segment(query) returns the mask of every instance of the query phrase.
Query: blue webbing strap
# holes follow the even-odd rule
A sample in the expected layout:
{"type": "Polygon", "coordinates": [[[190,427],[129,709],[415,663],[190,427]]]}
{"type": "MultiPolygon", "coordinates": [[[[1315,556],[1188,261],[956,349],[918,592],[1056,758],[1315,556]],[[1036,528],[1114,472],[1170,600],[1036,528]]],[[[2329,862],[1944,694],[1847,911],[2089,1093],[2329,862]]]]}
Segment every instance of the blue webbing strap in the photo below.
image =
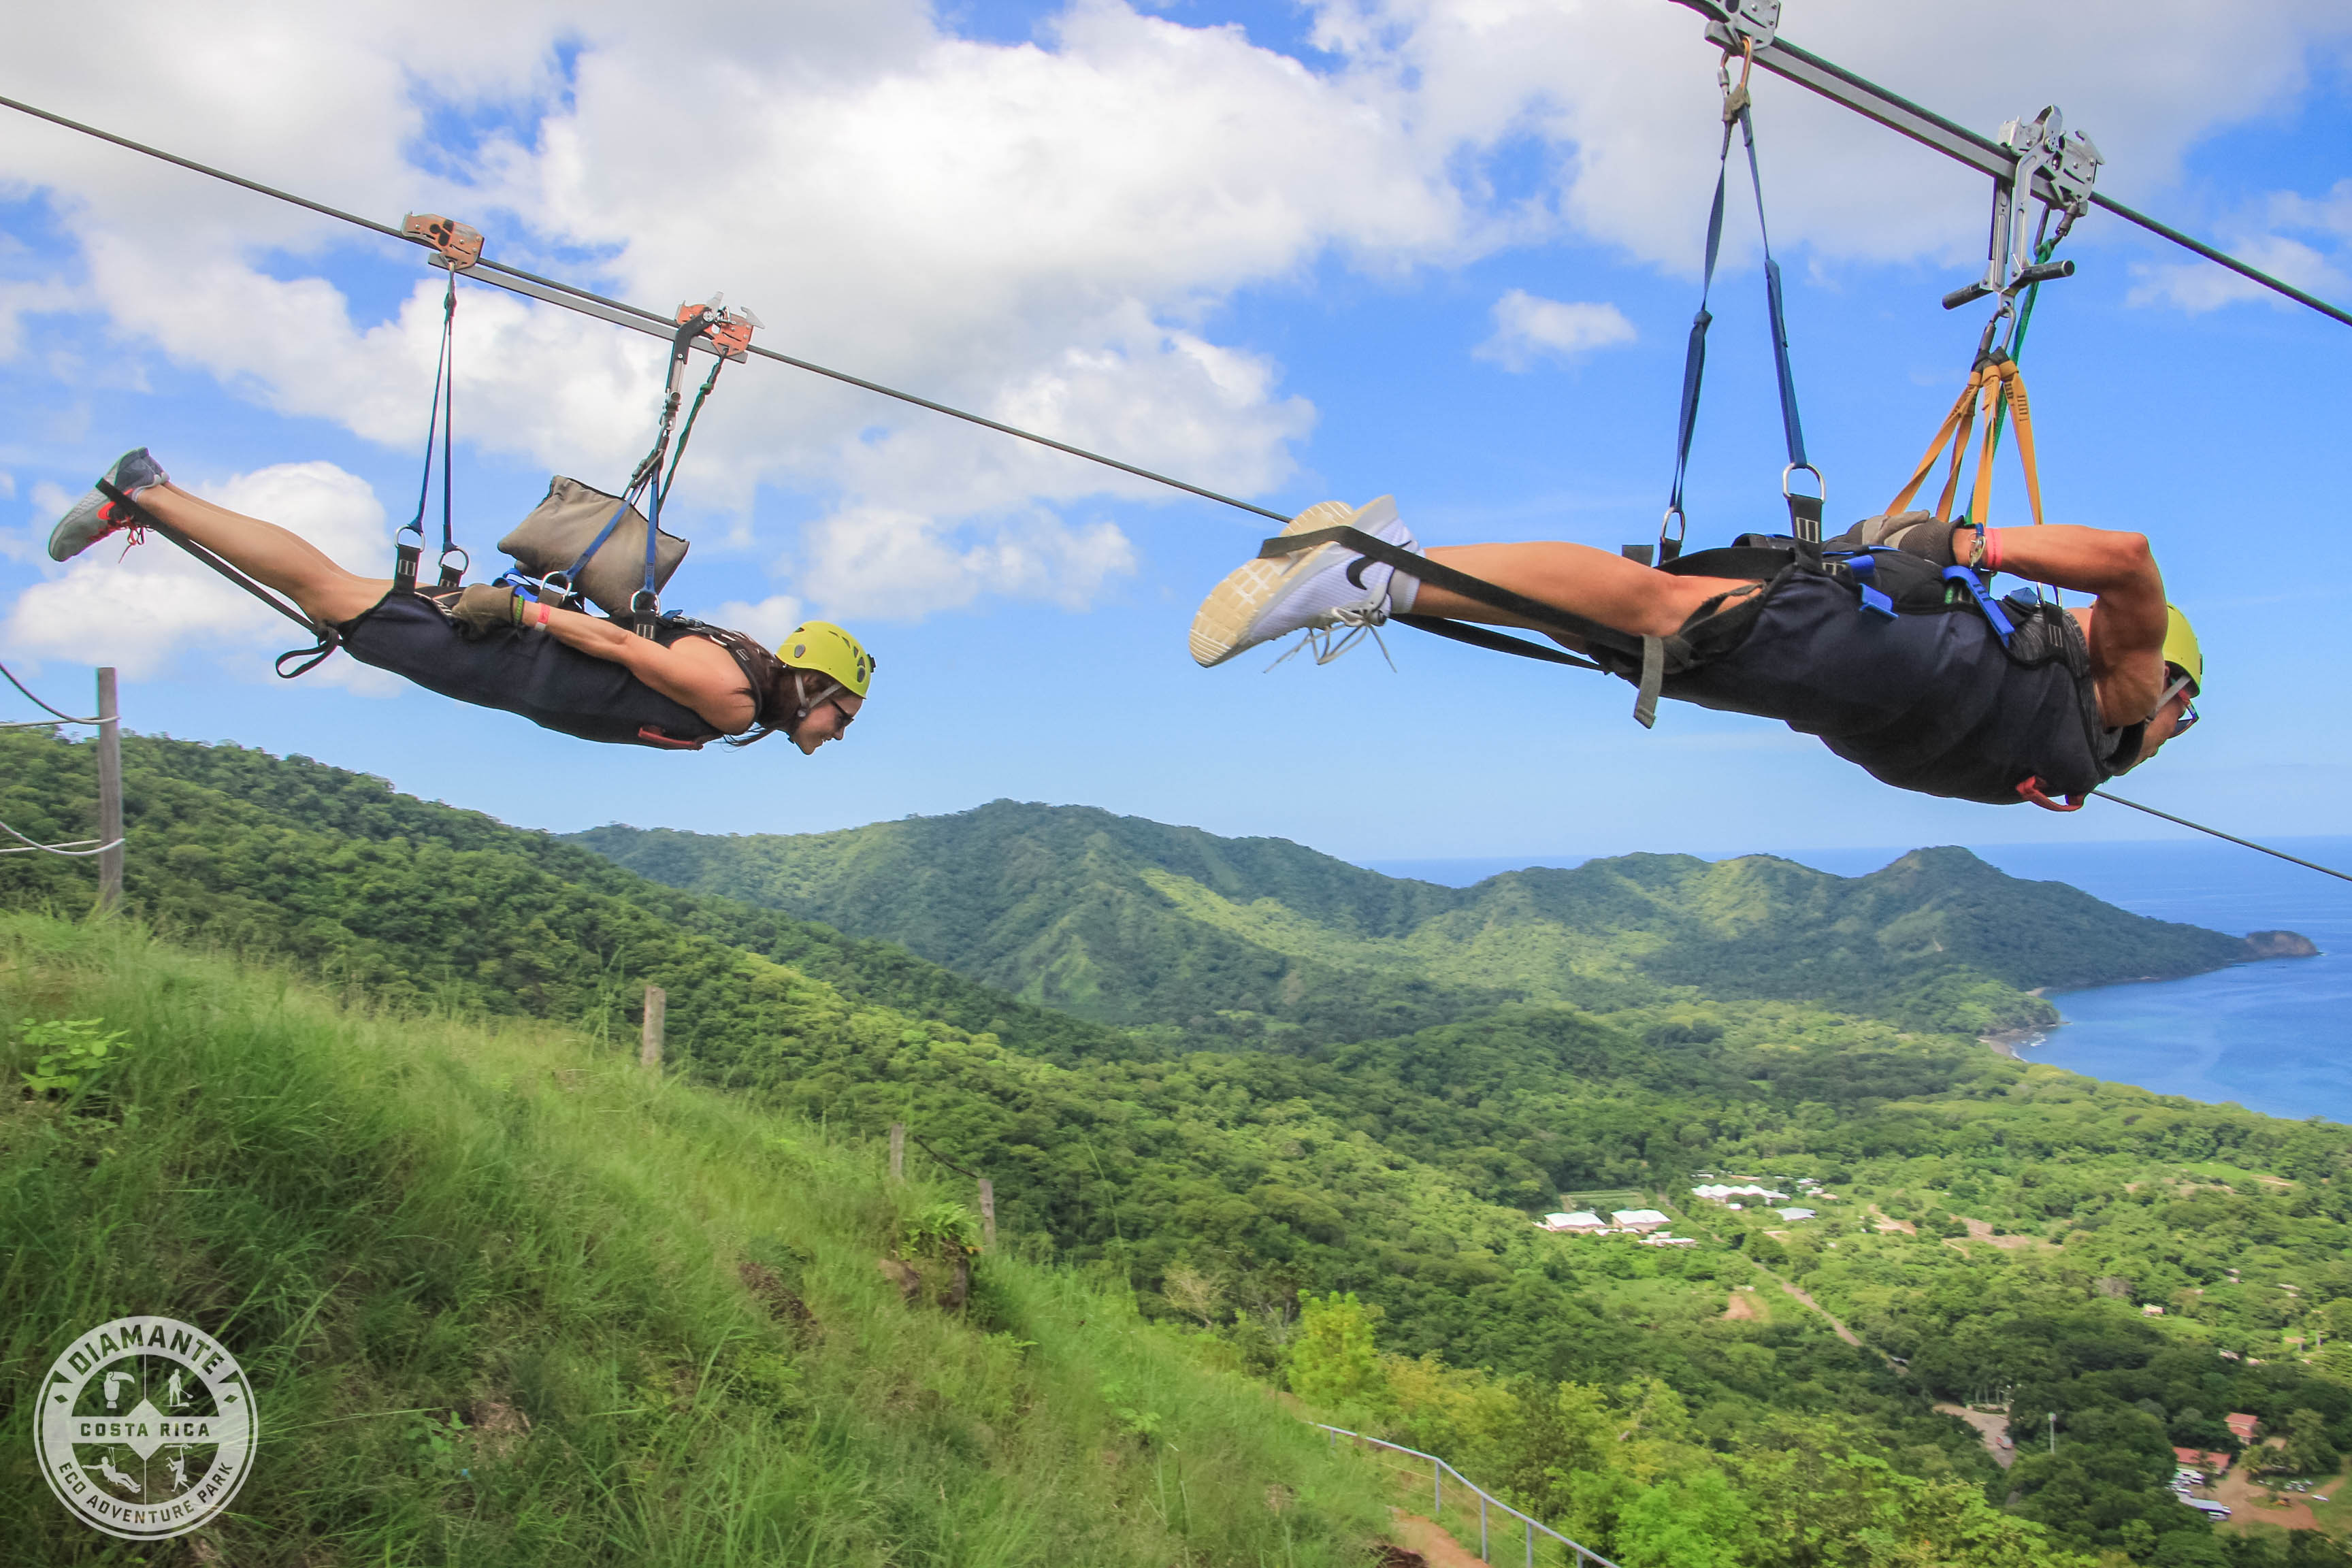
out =
{"type": "Polygon", "coordinates": [[[1660,564],[1680,554],[1684,533],[1684,486],[1702,389],[1706,335],[1712,321],[1707,303],[1719,253],[1725,213],[1728,155],[1733,126],[1727,120],[1719,158],[1718,176],[1710,209],[1706,243],[1701,300],[1689,331],[1679,411],[1676,453],[1668,507],[1662,521],[1658,547],[1660,564]]]}
{"type": "Polygon", "coordinates": [[[1862,611],[1886,619],[1893,619],[1897,613],[1891,597],[1876,585],[1874,555],[1865,549],[1846,559],[1845,564],[1859,584],[1862,611]]]}
{"type": "Polygon", "coordinates": [[[1790,352],[1781,273],[1770,251],[1769,231],[1749,106],[1743,102],[1737,114],[1751,174],[1763,253],[1769,326],[1789,464],[1784,475],[1784,495],[1790,506],[1793,534],[1802,542],[1819,542],[1823,509],[1823,497],[1801,495],[1788,489],[1787,481],[1799,468],[1813,473],[1819,489],[1820,473],[1807,458],[1790,352]]]}
{"type": "Polygon", "coordinates": [[[1982,583],[1976,573],[1969,567],[1956,564],[1944,570],[1941,574],[1947,581],[1960,584],[1986,617],[2004,648],[2008,647],[2014,632],[2014,625],[1997,602],[1987,595],[1982,583]]]}
{"type": "Polygon", "coordinates": [[[578,575],[591,559],[615,531],[640,491],[634,489],[620,500],[604,526],[580,554],[562,574],[567,585],[572,586],[575,593],[578,575]]]}

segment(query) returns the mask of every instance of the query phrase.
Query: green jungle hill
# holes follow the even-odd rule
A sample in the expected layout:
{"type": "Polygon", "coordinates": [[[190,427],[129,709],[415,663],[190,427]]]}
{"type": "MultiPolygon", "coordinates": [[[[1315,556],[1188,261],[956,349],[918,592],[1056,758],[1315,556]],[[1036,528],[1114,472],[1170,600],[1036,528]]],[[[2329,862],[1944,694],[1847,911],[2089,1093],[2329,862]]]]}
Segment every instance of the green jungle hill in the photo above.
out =
{"type": "Polygon", "coordinates": [[[970,811],[817,835],[716,837],[608,826],[573,839],[660,883],[744,900],[889,942],[1045,1007],[1162,1034],[1262,1033],[1318,1044],[1430,1026],[1512,1002],[1558,1002],[1601,1011],[1685,997],[1816,1002],[1924,1029],[1980,1031],[2055,1022],[2054,1011],[2029,991],[2198,973],[2257,956],[2241,938],[2126,914],[2064,884],[2020,881],[1958,848],[1919,850],[1869,876],[1845,879],[1764,855],[1713,863],[1685,856],[1637,855],[1501,875],[1463,889],[1381,876],[1281,839],[1232,839],[1098,810],[996,802],[970,811]]]}
{"type": "MultiPolygon", "coordinates": [[[[876,863],[830,883],[972,944],[1083,893],[1089,1018],[934,963],[849,918],[656,882],[578,842],[516,829],[301,759],[135,737],[125,741],[130,921],[88,926],[89,869],[34,856],[0,859],[0,1011],[11,1073],[35,1072],[77,1019],[129,1041],[118,1078],[23,1089],[0,1135],[11,1387],[49,1355],[53,1316],[184,1308],[306,1394],[305,1420],[397,1409],[426,1427],[395,1439],[356,1419],[301,1438],[319,1502],[255,1501],[237,1562],[1341,1562],[1378,1524],[1347,1468],[1319,1471],[1260,1417],[1273,1399],[1433,1451],[1628,1568],[2345,1563],[2338,1512],[2242,1510],[2220,1530],[2168,1493],[2175,1445],[2231,1455],[2242,1484],[2296,1478],[2331,1494],[2352,1429],[2352,1129],[2186,1101],[2017,1062],[1973,1037],[1987,1024],[2039,1016],[2027,987],[2198,968],[2246,956],[2236,938],[2148,921],[1939,850],[1848,880],[1772,861],[1639,857],[1453,890],[1376,877],[1287,844],[1228,841],[1092,813],[1008,806],[826,837],[876,863]],[[876,1258],[945,1267],[973,1189],[966,1172],[992,1181],[1002,1237],[957,1307],[931,1276],[902,1309],[876,1258]],[[1663,1208],[1686,1247],[1545,1233],[1537,1215],[1580,1205],[1663,1208]],[[530,1419],[530,1489],[485,1492],[457,1432],[530,1419]],[[668,1058],[657,1091],[631,1067],[644,986],[668,991],[668,1058]],[[1708,1177],[1805,1194],[1810,1220],[1692,1198],[1708,1177]],[[708,1491],[702,1409],[748,1443],[708,1491]],[[911,1130],[907,1192],[877,1175],[890,1123],[911,1130]],[[707,1206],[731,1159],[768,1207],[707,1206]],[[541,1316],[560,1326],[561,1377],[530,1370],[541,1316]],[[1107,1508],[1104,1548],[1047,1543],[1107,1508]],[[968,831],[1001,826],[995,887],[968,831]],[[828,1328],[804,1345],[782,1289],[828,1328]],[[985,1553],[956,1531],[1011,1519],[985,1553]],[[908,846],[939,834],[940,880],[908,846]],[[240,1251],[226,1215],[272,1238],[240,1251]]],[[[88,834],[91,749],[23,731],[0,738],[0,818],[55,838],[88,834]]],[[[606,833],[590,842],[691,853],[765,899],[766,856],[821,842],[606,833]]],[[[19,1451],[0,1523],[56,1519],[19,1451]]]]}

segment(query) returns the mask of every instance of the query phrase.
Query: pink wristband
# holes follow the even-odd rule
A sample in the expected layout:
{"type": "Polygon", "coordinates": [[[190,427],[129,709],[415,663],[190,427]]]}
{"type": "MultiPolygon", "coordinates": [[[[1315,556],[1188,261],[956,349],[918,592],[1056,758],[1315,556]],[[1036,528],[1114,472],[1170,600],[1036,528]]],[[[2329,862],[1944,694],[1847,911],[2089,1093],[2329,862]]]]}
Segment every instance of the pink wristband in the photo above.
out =
{"type": "Polygon", "coordinates": [[[537,604],[538,616],[537,623],[540,626],[544,627],[549,625],[551,615],[551,607],[543,601],[537,604]]]}
{"type": "Polygon", "coordinates": [[[1999,571],[2001,565],[2002,552],[2000,538],[2000,531],[1979,529],[1979,536],[1982,547],[1981,554],[1985,568],[1990,571],[1999,571]]]}

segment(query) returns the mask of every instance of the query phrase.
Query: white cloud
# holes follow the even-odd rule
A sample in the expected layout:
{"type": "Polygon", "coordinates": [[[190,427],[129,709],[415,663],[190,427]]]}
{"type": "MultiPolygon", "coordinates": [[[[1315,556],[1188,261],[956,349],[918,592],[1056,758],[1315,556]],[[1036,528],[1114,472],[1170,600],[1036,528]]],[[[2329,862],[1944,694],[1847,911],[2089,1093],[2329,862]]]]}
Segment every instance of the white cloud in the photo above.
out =
{"type": "MultiPolygon", "coordinates": [[[[119,536],[105,539],[19,596],[0,637],[13,652],[116,666],[134,679],[167,667],[178,649],[192,645],[231,656],[239,662],[300,643],[299,628],[163,540],[152,537],[138,546],[119,536]]],[[[348,569],[382,573],[391,550],[383,510],[366,482],[325,461],[275,466],[236,477],[215,487],[191,487],[225,508],[278,523],[300,534],[348,569]]],[[[322,665],[314,677],[371,692],[394,689],[394,679],[343,658],[322,665]]],[[[45,514],[61,510],[72,499],[45,484],[35,488],[34,502],[45,514]]]]}
{"type": "Polygon", "coordinates": [[[1498,299],[1492,310],[1496,331],[1473,352],[1475,358],[1499,363],[1507,372],[1526,372],[1546,356],[1571,359],[1592,350],[1633,342],[1637,335],[1634,327],[1612,303],[1555,301],[1514,288],[1498,299]]]}
{"type": "Polygon", "coordinates": [[[869,507],[833,514],[804,531],[806,558],[800,580],[828,615],[846,618],[918,620],[939,611],[961,607],[986,594],[1044,601],[1076,609],[1091,603],[1112,579],[1132,574],[1137,562],[1131,543],[1115,525],[1106,521],[1073,528],[1042,510],[1023,514],[985,528],[950,532],[936,520],[919,513],[869,507]]]}
{"type": "MultiPolygon", "coordinates": [[[[1411,86],[1407,109],[1421,137],[1483,148],[1519,135],[1542,142],[1558,161],[1558,184],[1544,199],[1578,231],[1643,258],[1696,273],[1720,132],[1714,59],[1699,18],[1676,5],[1610,0],[1319,0],[1317,39],[1360,74],[1411,86]]],[[[2079,0],[2057,8],[2026,0],[1987,0],[1965,28],[1922,25],[1921,8],[1878,0],[1810,0],[1786,16],[1790,40],[1984,133],[2054,100],[2106,153],[2104,186],[2138,205],[2176,180],[2183,153],[2219,126],[2283,111],[2302,90],[2311,52],[2352,37],[2352,13],[2334,0],[2079,0]]],[[[1755,122],[1777,245],[1804,245],[1830,257],[1866,262],[1934,258],[1960,265],[1979,255],[1990,183],[1800,88],[1757,72],[1755,122]]],[[[1742,211],[1726,236],[1733,257],[1752,244],[1752,220],[1742,211]]],[[[2085,244],[2120,227],[2102,217],[2084,225],[2085,244]]]]}
{"type": "MultiPolygon", "coordinates": [[[[2305,291],[2334,297],[2352,287],[2345,266],[2326,253],[2329,249],[2352,261],[2352,179],[2339,181],[2325,197],[2313,198],[2291,192],[2272,193],[2260,205],[2258,216],[2230,225],[2228,250],[2251,265],[2305,291]]],[[[2196,259],[2135,266],[2135,285],[2128,297],[2131,304],[2168,304],[2197,314],[2246,300],[2263,300],[2285,308],[2292,303],[2271,289],[2210,262],[2196,259]]]]}
{"type": "Polygon", "coordinates": [[[755,604],[739,600],[721,604],[708,618],[711,624],[742,631],[772,647],[806,618],[803,603],[793,595],[772,595],[755,604]]]}

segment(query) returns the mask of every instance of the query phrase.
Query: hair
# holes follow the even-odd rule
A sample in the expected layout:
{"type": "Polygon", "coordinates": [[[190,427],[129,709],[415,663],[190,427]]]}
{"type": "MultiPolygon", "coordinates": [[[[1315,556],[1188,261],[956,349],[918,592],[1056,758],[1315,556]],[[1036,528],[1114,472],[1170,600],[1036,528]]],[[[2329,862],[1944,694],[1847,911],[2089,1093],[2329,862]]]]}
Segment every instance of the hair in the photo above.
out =
{"type": "Polygon", "coordinates": [[[723,737],[728,745],[739,747],[751,744],[777,731],[792,734],[803,716],[793,676],[797,672],[753,637],[740,631],[697,623],[691,626],[692,634],[705,637],[725,649],[735,660],[746,679],[742,689],[754,702],[753,728],[743,735],[723,737]]]}

